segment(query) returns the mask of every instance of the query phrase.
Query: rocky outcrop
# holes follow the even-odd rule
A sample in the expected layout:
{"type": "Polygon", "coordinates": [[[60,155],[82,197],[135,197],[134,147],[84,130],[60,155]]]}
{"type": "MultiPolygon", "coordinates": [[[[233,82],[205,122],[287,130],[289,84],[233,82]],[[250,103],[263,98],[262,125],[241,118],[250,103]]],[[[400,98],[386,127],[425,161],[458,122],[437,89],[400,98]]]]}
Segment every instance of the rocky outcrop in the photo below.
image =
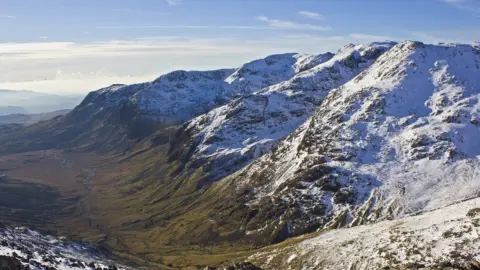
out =
{"type": "Polygon", "coordinates": [[[4,228],[0,230],[0,254],[4,254],[0,259],[0,269],[24,270],[31,269],[42,269],[46,270],[61,269],[91,269],[114,270],[129,269],[110,260],[95,247],[82,243],[69,242],[56,239],[25,228],[16,228],[6,229],[4,228]]]}
{"type": "Polygon", "coordinates": [[[24,266],[21,261],[14,257],[4,256],[0,256],[0,269],[11,270],[30,270],[30,267],[28,266],[24,266]]]}
{"type": "Polygon", "coordinates": [[[239,263],[224,265],[213,267],[206,267],[200,269],[204,270],[262,270],[261,268],[256,266],[251,263],[247,263],[239,263]]]}

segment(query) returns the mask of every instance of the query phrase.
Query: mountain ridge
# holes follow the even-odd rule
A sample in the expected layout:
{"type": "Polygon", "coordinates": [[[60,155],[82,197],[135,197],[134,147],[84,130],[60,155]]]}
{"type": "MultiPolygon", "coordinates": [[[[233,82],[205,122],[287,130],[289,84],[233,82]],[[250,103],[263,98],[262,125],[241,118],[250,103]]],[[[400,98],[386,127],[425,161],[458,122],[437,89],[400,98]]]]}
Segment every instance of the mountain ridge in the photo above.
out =
{"type": "Polygon", "coordinates": [[[208,159],[208,167],[213,167],[212,173],[216,179],[229,173],[215,170],[215,167],[228,168],[230,173],[240,168],[251,161],[270,151],[277,141],[285,137],[310,116],[313,112],[315,107],[319,105],[328,91],[348,81],[369,66],[382,53],[394,43],[373,43],[364,45],[348,45],[343,48],[334,56],[328,54],[320,57],[317,63],[297,74],[289,80],[265,88],[250,95],[237,99],[206,114],[198,117],[187,123],[184,132],[188,133],[191,141],[181,147],[187,149],[196,148],[192,162],[196,166],[201,165],[203,159],[208,159]]]}
{"type": "Polygon", "coordinates": [[[291,226],[296,223],[319,224],[328,227],[355,225],[371,222],[380,218],[390,217],[426,208],[428,204],[438,207],[473,195],[476,176],[475,171],[469,168],[475,167],[477,151],[474,134],[478,133],[478,127],[463,112],[470,110],[468,115],[477,115],[476,103],[479,85],[478,76],[466,81],[461,74],[478,74],[480,58],[474,47],[464,45],[435,46],[414,42],[402,42],[380,57],[372,67],[351,81],[330,93],[312,117],[291,135],[273,152],[256,161],[247,169],[241,172],[237,178],[250,180],[238,186],[258,187],[257,196],[262,199],[253,204],[260,207],[266,196],[273,196],[279,200],[294,201],[303,197],[299,211],[306,215],[301,219],[286,219],[291,226]],[[450,109],[439,113],[432,110],[432,116],[426,109],[432,102],[424,104],[431,95],[424,95],[422,99],[415,95],[415,90],[424,91],[426,83],[432,85],[430,89],[437,89],[431,99],[435,100],[443,89],[459,91],[455,101],[442,103],[444,107],[450,109]],[[423,129],[423,133],[428,130],[435,136],[408,138],[397,137],[402,146],[394,147],[386,143],[392,140],[384,137],[395,136],[395,128],[400,135],[404,128],[423,129]],[[441,197],[454,185],[453,181],[460,172],[464,174],[461,185],[454,196],[447,196],[443,203],[441,197]],[[428,118],[440,122],[458,132],[465,132],[462,135],[429,127],[428,118]],[[435,173],[428,174],[426,169],[442,167],[447,179],[439,180],[435,173]],[[454,66],[453,74],[437,73],[445,71],[446,63],[454,66]],[[404,187],[406,191],[406,203],[398,204],[404,187]],[[455,108],[455,104],[463,104],[462,109],[455,108]],[[469,149],[461,147],[466,143],[470,144],[469,149]],[[412,149],[405,151],[410,141],[412,149]],[[405,163],[402,157],[406,157],[411,163],[405,163]],[[455,150],[449,150],[448,144],[453,145],[455,150]],[[437,155],[442,152],[446,153],[444,158],[437,155]],[[315,219],[315,213],[324,213],[315,219]],[[430,56],[438,61],[427,60],[430,56]],[[419,182],[420,175],[426,179],[419,182]],[[324,221],[329,212],[333,214],[324,221]],[[411,61],[410,57],[414,57],[417,61],[411,61]],[[457,124],[465,124],[465,129],[457,124]]]}

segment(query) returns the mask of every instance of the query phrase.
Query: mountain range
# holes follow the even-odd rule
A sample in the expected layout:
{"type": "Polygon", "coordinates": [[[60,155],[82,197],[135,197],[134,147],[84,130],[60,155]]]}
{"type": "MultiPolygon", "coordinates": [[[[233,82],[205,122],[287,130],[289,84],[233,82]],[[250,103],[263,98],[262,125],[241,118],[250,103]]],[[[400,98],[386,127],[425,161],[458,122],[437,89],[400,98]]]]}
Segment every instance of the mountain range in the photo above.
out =
{"type": "Polygon", "coordinates": [[[218,265],[228,262],[250,261],[263,269],[383,269],[415,269],[421,266],[432,268],[450,264],[453,269],[479,269],[480,250],[475,250],[478,223],[475,200],[479,196],[480,116],[480,44],[426,44],[410,41],[346,45],[334,54],[280,54],[253,61],[237,68],[208,71],[175,71],[161,76],[152,82],[132,85],[114,85],[92,92],[68,114],[27,126],[15,125],[2,128],[0,135],[0,171],[6,175],[3,185],[32,200],[52,206],[47,209],[12,196],[0,205],[0,222],[27,225],[50,234],[65,234],[107,248],[124,260],[166,269],[199,265],[218,265]],[[421,244],[431,240],[430,249],[421,244]]]}

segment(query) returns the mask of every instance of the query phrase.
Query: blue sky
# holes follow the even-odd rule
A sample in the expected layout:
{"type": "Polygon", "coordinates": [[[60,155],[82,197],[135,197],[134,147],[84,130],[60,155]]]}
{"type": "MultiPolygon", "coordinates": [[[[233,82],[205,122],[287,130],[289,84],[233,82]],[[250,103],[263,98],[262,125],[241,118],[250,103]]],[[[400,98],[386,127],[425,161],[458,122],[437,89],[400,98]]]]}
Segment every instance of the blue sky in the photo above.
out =
{"type": "Polygon", "coordinates": [[[82,1],[48,0],[0,0],[0,88],[20,90],[25,89],[59,93],[86,92],[114,83],[130,83],[151,80],[166,72],[176,69],[209,69],[225,67],[235,67],[245,62],[274,53],[288,52],[321,53],[328,51],[336,52],[344,44],[389,40],[419,40],[427,43],[448,42],[468,43],[480,40],[480,0],[275,0],[86,0],[82,1]]]}

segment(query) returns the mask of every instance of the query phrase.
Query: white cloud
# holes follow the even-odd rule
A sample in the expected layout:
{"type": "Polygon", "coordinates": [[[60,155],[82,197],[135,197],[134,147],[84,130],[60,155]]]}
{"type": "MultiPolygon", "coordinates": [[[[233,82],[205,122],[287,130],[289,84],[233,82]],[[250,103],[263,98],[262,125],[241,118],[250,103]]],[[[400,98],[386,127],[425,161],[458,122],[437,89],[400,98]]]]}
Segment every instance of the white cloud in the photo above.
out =
{"type": "Polygon", "coordinates": [[[0,13],[0,18],[12,19],[16,19],[17,17],[15,15],[1,14],[0,13]]]}
{"type": "Polygon", "coordinates": [[[116,40],[86,43],[60,42],[12,43],[0,43],[0,55],[2,60],[29,59],[66,59],[92,57],[107,57],[149,55],[155,54],[164,55],[189,55],[201,53],[210,54],[235,53],[249,51],[249,49],[231,44],[221,44],[221,39],[197,39],[175,38],[159,38],[156,40],[145,40],[141,39],[135,40],[116,40]]]}
{"type": "Polygon", "coordinates": [[[257,16],[256,19],[267,23],[267,25],[273,28],[284,29],[308,30],[321,31],[327,31],[331,30],[331,27],[325,26],[316,25],[308,24],[303,24],[291,21],[279,20],[275,19],[271,19],[265,16],[257,16]]]}
{"type": "Polygon", "coordinates": [[[440,0],[440,1],[450,5],[455,8],[473,13],[476,18],[480,15],[480,1],[476,0],[440,0]]]}
{"type": "Polygon", "coordinates": [[[310,11],[299,11],[298,13],[302,16],[310,19],[319,20],[324,20],[325,18],[324,16],[318,13],[310,11]]]}
{"type": "Polygon", "coordinates": [[[41,36],[38,38],[43,39],[48,39],[48,36],[41,36]]]}
{"type": "Polygon", "coordinates": [[[187,29],[228,29],[239,30],[243,29],[248,30],[305,30],[324,31],[328,31],[332,28],[328,26],[324,26],[309,24],[303,24],[291,21],[279,20],[275,19],[271,19],[265,16],[257,16],[256,20],[264,22],[268,25],[264,26],[252,25],[117,25],[97,26],[96,29],[124,30],[127,29],[174,29],[178,28],[187,29]]]}
{"type": "Polygon", "coordinates": [[[51,79],[37,80],[14,81],[8,82],[0,82],[0,89],[17,90],[33,90],[39,92],[58,94],[85,94],[90,91],[96,90],[113,84],[115,83],[128,84],[140,83],[154,80],[157,76],[157,74],[153,74],[141,76],[97,76],[89,74],[82,76],[68,76],[61,75],[51,79]]]}
{"type": "Polygon", "coordinates": [[[184,1],[182,0],[166,0],[169,5],[177,5],[182,3],[184,1]]]}

